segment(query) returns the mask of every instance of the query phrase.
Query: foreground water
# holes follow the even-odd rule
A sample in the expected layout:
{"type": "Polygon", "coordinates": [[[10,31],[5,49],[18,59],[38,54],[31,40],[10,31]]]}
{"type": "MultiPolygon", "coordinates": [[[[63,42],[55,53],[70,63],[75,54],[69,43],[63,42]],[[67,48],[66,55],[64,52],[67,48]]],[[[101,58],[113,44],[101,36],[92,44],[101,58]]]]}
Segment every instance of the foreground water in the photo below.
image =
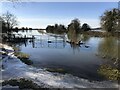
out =
{"type": "MultiPolygon", "coordinates": [[[[97,82],[99,81],[93,81],[91,82],[85,79],[80,78],[73,76],[69,74],[65,74],[65,75],[57,73],[55,74],[56,73],[51,73],[45,70],[38,68],[40,69],[30,66],[29,66],[23,63],[18,59],[14,56],[12,56],[12,57],[8,59],[10,60],[6,60],[4,61],[3,59],[4,70],[2,72],[2,79],[5,80],[16,78],[26,78],[30,80],[31,80],[36,83],[42,87],[47,88],[74,88],[74,90],[79,90],[79,88],[115,88],[117,89],[118,88],[118,84],[113,82],[107,81],[97,82]]],[[[103,90],[105,89],[101,89],[103,90]]]]}
{"type": "MultiPolygon", "coordinates": [[[[68,74],[82,78],[92,81],[96,81],[97,80],[102,81],[100,80],[105,80],[105,77],[102,75],[98,73],[98,71],[101,65],[106,64],[106,60],[98,56],[97,55],[97,54],[102,52],[103,53],[105,49],[102,49],[105,47],[106,39],[106,38],[91,37],[84,35],[80,35],[82,34],[77,35],[76,38],[73,39],[76,41],[82,40],[80,41],[84,42],[79,45],[71,45],[71,44],[66,42],[73,38],[66,34],[58,35],[47,33],[41,33],[35,30],[35,31],[28,32],[26,33],[22,33],[22,35],[30,36],[33,35],[35,36],[35,40],[30,40],[22,44],[18,45],[20,47],[21,51],[29,54],[30,55],[30,59],[34,62],[33,66],[39,69],[41,68],[44,69],[53,70],[53,69],[57,71],[55,72],[59,72],[59,70],[68,74]]],[[[111,45],[107,39],[107,46],[108,44],[112,46],[108,48],[110,55],[116,51],[109,50],[109,49],[114,46],[116,42],[117,41],[112,38],[114,42],[111,43],[115,43],[111,45]]],[[[116,55],[115,53],[114,57],[116,55]]],[[[19,33],[21,33],[20,31],[19,33]]]]}

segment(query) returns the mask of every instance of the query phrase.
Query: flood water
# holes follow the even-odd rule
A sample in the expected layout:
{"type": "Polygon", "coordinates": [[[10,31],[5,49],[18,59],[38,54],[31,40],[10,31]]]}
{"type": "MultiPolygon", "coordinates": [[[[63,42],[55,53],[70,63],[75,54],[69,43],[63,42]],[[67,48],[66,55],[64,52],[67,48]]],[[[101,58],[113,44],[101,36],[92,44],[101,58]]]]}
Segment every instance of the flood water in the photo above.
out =
{"type": "Polygon", "coordinates": [[[68,34],[59,34],[61,35],[46,33],[39,32],[36,30],[32,31],[24,32],[19,32],[20,34],[29,36],[34,35],[35,39],[33,40],[28,40],[26,43],[22,44],[19,45],[21,52],[24,52],[30,55],[30,60],[34,61],[33,62],[33,66],[37,68],[41,68],[46,69],[46,68],[55,69],[60,69],[71,75],[90,80],[97,80],[102,81],[100,80],[105,80],[105,77],[102,75],[98,73],[100,66],[106,63],[106,59],[105,59],[100,56],[98,56],[98,54],[110,56],[113,55],[113,57],[116,57],[117,54],[115,53],[117,49],[116,46],[117,40],[114,38],[109,38],[91,37],[86,35],[80,34],[77,35],[74,39],[77,41],[81,41],[83,42],[79,45],[73,45],[67,42],[68,40],[69,42],[71,38],[72,39],[68,34]]]}

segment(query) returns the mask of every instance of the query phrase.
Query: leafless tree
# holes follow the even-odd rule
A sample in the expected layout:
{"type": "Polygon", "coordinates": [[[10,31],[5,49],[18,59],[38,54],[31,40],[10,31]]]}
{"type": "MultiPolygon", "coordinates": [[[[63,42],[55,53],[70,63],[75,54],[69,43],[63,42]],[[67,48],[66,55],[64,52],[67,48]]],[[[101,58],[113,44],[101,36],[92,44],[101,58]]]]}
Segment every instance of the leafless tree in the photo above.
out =
{"type": "Polygon", "coordinates": [[[8,29],[14,28],[13,27],[18,25],[18,22],[16,16],[7,11],[7,12],[2,15],[2,17],[4,21],[5,22],[8,29]]]}

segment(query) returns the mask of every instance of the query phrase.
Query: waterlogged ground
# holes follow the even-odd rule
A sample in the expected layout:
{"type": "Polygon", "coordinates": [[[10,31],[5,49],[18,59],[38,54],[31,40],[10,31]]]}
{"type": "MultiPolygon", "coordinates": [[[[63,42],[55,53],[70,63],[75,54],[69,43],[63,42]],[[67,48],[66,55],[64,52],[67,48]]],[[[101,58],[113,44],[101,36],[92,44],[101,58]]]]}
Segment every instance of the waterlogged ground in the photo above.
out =
{"type": "Polygon", "coordinates": [[[20,60],[10,59],[12,60],[7,62],[8,64],[5,63],[6,67],[10,67],[4,72],[3,70],[3,75],[5,79],[12,77],[25,77],[30,79],[38,83],[39,84],[43,83],[48,87],[50,86],[62,88],[62,87],[71,88],[97,88],[104,87],[108,88],[117,87],[117,84],[116,84],[111,81],[107,80],[103,75],[99,73],[99,70],[102,65],[106,64],[109,59],[105,59],[105,56],[109,56],[113,55],[113,59],[118,54],[114,53],[116,52],[117,48],[115,48],[117,44],[115,43],[117,42],[116,38],[105,38],[91,37],[84,35],[77,35],[75,39],[74,37],[75,42],[81,40],[82,41],[80,45],[72,45],[66,41],[70,41],[71,38],[67,34],[59,35],[44,33],[40,33],[37,31],[29,31],[31,32],[23,33],[22,31],[22,35],[30,36],[34,35],[35,36],[35,40],[29,40],[23,43],[17,44],[21,51],[26,53],[30,55],[30,60],[34,61],[33,62],[33,66],[28,66],[18,61],[20,60]],[[103,55],[102,56],[102,57],[98,55],[99,54],[103,55]],[[110,48],[114,48],[114,50],[112,49],[110,48]],[[11,64],[15,63],[14,64],[14,65],[11,64]]]}
{"type": "Polygon", "coordinates": [[[117,84],[113,83],[114,82],[105,81],[101,82],[95,81],[91,82],[85,79],[80,78],[73,76],[69,74],[63,75],[64,74],[55,73],[51,73],[47,71],[42,69],[38,69],[34,67],[27,66],[27,65],[23,63],[18,59],[14,56],[12,56],[11,59],[4,61],[3,62],[4,68],[2,72],[3,77],[2,75],[3,80],[6,80],[14,78],[19,78],[23,77],[33,81],[39,85],[41,86],[41,85],[46,88],[77,88],[75,89],[80,88],[116,88],[118,87],[117,84]]]}
{"type": "Polygon", "coordinates": [[[33,65],[37,68],[45,68],[49,70],[50,71],[55,71],[55,70],[59,72],[60,71],[64,73],[68,73],[78,77],[87,79],[91,80],[100,81],[105,79],[103,76],[98,73],[98,71],[101,65],[105,64],[107,62],[101,57],[97,55],[101,52],[104,56],[104,52],[112,55],[109,56],[111,56],[116,53],[115,51],[113,52],[114,51],[110,48],[117,47],[113,44],[111,46],[111,43],[116,43],[114,39],[110,39],[110,43],[106,38],[90,37],[86,35],[81,35],[79,34],[74,38],[66,34],[58,35],[46,33],[40,33],[36,31],[32,31],[31,33],[27,32],[26,35],[35,35],[35,37],[36,39],[32,41],[30,40],[20,46],[22,52],[28,53],[30,55],[30,59],[32,60],[34,64],[33,65]],[[72,45],[69,43],[66,42],[72,40],[77,41],[81,40],[83,42],[79,45],[72,45]],[[107,52],[104,50],[107,49],[107,52]],[[107,48],[105,47],[110,46],[107,48]],[[112,42],[113,40],[114,42],[112,42]]]}

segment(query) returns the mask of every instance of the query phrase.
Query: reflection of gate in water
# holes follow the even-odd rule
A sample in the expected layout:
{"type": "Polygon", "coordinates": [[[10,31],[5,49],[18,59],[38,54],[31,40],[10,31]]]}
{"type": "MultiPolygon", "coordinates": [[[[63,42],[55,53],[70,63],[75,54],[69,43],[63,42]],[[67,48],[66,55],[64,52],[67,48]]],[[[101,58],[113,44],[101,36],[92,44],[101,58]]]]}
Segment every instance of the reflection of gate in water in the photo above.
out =
{"type": "Polygon", "coordinates": [[[31,40],[30,42],[32,43],[32,47],[35,48],[57,48],[61,49],[65,47],[66,43],[66,39],[65,35],[52,35],[54,34],[48,35],[42,34],[40,35],[34,35],[35,39],[31,40]]]}

